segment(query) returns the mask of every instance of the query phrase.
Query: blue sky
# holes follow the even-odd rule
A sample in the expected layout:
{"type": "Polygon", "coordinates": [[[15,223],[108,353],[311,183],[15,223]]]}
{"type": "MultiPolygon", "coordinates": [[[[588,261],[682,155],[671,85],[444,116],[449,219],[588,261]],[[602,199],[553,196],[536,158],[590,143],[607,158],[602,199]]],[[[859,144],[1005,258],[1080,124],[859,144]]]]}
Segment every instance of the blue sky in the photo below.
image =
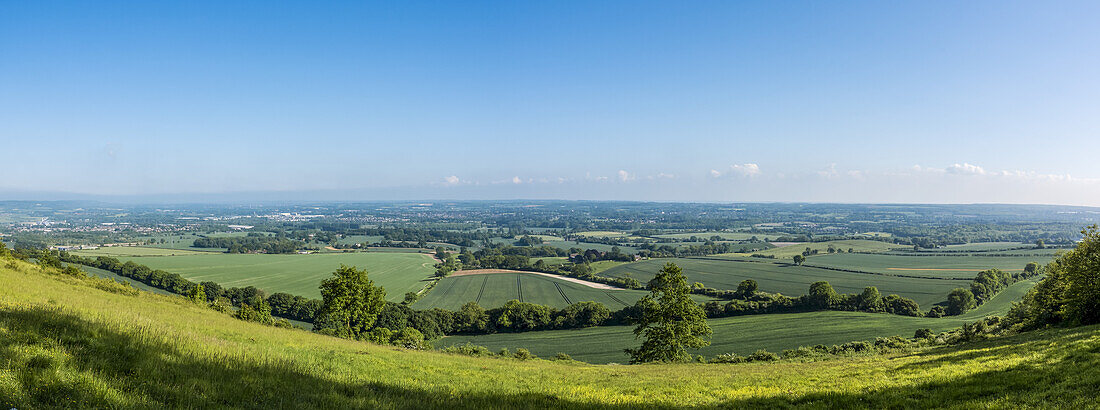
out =
{"type": "Polygon", "coordinates": [[[0,1],[0,139],[4,147],[0,199],[54,192],[103,195],[134,195],[306,191],[337,199],[480,199],[525,198],[741,201],[932,202],[1002,202],[1100,205],[1100,3],[1092,2],[486,2],[277,2],[152,2],[96,3],[0,1]]]}

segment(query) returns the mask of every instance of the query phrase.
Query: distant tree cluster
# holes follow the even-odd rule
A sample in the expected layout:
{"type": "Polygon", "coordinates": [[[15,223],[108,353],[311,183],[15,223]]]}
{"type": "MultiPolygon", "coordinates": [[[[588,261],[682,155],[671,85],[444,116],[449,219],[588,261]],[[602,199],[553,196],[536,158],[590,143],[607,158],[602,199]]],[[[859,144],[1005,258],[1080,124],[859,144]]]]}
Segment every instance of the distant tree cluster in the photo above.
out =
{"type": "Polygon", "coordinates": [[[258,252],[275,254],[284,253],[293,253],[305,245],[300,242],[280,237],[264,235],[252,233],[245,237],[231,237],[199,238],[195,240],[192,246],[200,248],[227,248],[226,253],[245,253],[258,252]]]}

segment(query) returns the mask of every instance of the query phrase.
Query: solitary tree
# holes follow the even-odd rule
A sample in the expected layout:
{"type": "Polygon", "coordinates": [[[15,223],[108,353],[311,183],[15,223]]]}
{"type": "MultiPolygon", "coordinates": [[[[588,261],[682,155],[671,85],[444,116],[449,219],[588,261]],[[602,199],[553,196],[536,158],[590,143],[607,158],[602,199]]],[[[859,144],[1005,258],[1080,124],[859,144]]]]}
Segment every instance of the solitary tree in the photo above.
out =
{"type": "Polygon", "coordinates": [[[352,267],[341,265],[331,278],[325,279],[320,286],[322,305],[315,323],[315,330],[346,338],[358,338],[372,327],[378,315],[385,305],[385,290],[381,287],[375,287],[365,271],[352,267]]]}
{"type": "Polygon", "coordinates": [[[1041,239],[1037,239],[1035,243],[1036,247],[1040,249],[1041,249],[1045,248],[1045,244],[1043,240],[1041,239]]]}
{"type": "Polygon", "coordinates": [[[795,264],[801,266],[804,262],[807,259],[802,255],[795,255],[793,258],[795,264]]]}
{"type": "Polygon", "coordinates": [[[691,360],[691,356],[686,349],[703,347],[710,344],[704,337],[712,334],[703,309],[690,298],[690,289],[681,269],[672,263],[668,263],[648,284],[651,293],[637,302],[636,307],[640,314],[636,321],[637,326],[634,331],[636,337],[644,335],[645,340],[639,348],[625,350],[631,357],[631,363],[650,362],[679,362],[691,360]]]}

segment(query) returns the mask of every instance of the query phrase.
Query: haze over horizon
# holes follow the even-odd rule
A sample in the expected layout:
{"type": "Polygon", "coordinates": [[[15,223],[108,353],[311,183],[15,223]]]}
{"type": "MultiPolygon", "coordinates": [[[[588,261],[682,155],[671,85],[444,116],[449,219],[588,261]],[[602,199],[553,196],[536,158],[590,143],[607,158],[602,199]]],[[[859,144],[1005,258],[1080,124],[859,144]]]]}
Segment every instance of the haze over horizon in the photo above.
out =
{"type": "Polygon", "coordinates": [[[311,2],[228,4],[201,1],[184,4],[140,3],[117,5],[8,2],[0,4],[0,142],[5,146],[0,177],[0,199],[136,198],[287,198],[346,200],[415,199],[602,199],[611,200],[888,203],[1039,203],[1100,206],[1100,25],[1100,3],[1081,1],[1045,3],[1001,2],[839,3],[693,3],[690,7],[644,2],[340,4],[322,8],[311,2]]]}

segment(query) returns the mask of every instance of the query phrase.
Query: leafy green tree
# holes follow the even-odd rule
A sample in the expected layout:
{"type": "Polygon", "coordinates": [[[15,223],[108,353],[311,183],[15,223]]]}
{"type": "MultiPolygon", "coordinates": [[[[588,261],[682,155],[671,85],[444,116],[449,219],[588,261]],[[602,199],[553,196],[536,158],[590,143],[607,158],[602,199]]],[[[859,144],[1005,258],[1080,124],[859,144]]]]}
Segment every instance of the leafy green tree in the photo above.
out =
{"type": "Polygon", "coordinates": [[[1030,262],[1025,265],[1023,272],[1025,277],[1031,277],[1037,275],[1040,267],[1038,263],[1034,262],[1030,262]]]}
{"type": "Polygon", "coordinates": [[[375,287],[365,271],[352,267],[342,265],[334,273],[333,277],[323,280],[320,286],[322,304],[315,326],[315,330],[340,337],[356,339],[372,327],[378,315],[385,306],[385,290],[381,287],[375,287]]]}
{"type": "Polygon", "coordinates": [[[976,303],[975,298],[971,290],[962,288],[956,288],[948,295],[947,302],[947,306],[944,312],[948,315],[959,315],[975,307],[976,303]]]}
{"type": "Polygon", "coordinates": [[[681,269],[672,263],[668,263],[648,284],[651,293],[639,300],[634,307],[641,315],[634,320],[637,325],[634,331],[635,337],[644,336],[645,340],[639,348],[625,350],[631,357],[631,363],[652,362],[689,362],[693,357],[685,349],[705,347],[710,343],[703,338],[712,334],[703,309],[690,298],[690,289],[681,269]]]}
{"type": "Polygon", "coordinates": [[[885,310],[885,306],[880,293],[877,288],[873,286],[870,286],[865,288],[861,294],[857,296],[856,308],[859,310],[869,312],[881,312],[885,310]]]}
{"type": "Polygon", "coordinates": [[[796,255],[792,258],[795,264],[800,266],[804,263],[806,259],[805,256],[801,255],[796,255]]]}
{"type": "Polygon", "coordinates": [[[1043,240],[1041,239],[1037,239],[1035,242],[1035,244],[1036,248],[1043,249],[1045,248],[1045,244],[1043,240]]]}
{"type": "Polygon", "coordinates": [[[826,281],[819,281],[810,285],[808,298],[811,306],[820,309],[827,309],[835,305],[840,301],[840,297],[831,285],[826,281]]]}
{"type": "Polygon", "coordinates": [[[1076,325],[1086,325],[1100,323],[1100,232],[1097,225],[1093,225],[1082,231],[1084,237],[1074,250],[1062,255],[1049,265],[1047,269],[1048,273],[1055,273],[1059,279],[1065,282],[1064,296],[1066,316],[1070,323],[1076,325]]]}
{"type": "Polygon", "coordinates": [[[754,295],[758,288],[758,285],[756,281],[751,279],[747,279],[739,283],[737,290],[738,295],[744,298],[754,295]]]}

